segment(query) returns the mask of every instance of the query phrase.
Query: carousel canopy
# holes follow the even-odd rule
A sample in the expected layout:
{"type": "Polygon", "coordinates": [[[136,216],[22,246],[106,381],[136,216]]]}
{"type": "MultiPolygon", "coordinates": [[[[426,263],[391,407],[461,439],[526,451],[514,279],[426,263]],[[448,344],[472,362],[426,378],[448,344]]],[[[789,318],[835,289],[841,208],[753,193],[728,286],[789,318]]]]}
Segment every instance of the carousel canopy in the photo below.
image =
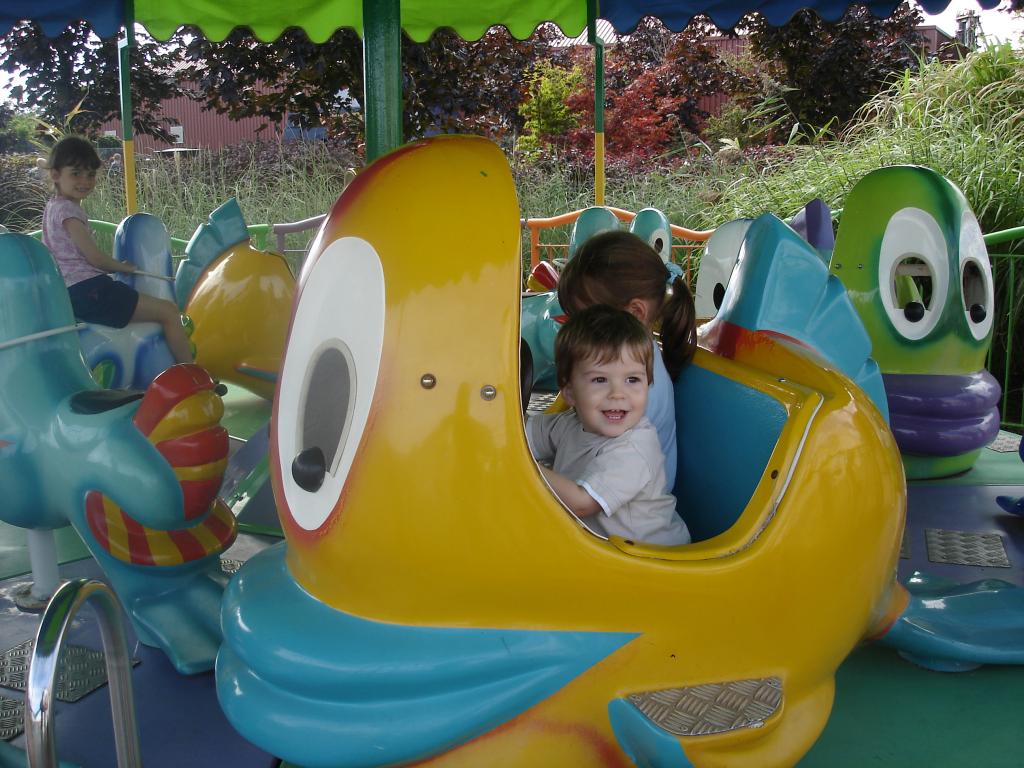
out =
{"type": "MultiPolygon", "coordinates": [[[[272,40],[288,27],[302,27],[313,41],[325,41],[337,28],[350,27],[362,31],[363,0],[215,0],[134,0],[134,19],[155,37],[166,40],[181,25],[197,26],[210,40],[221,40],[236,26],[249,26],[260,39],[272,40]]],[[[527,38],[541,22],[555,22],[569,37],[581,33],[587,22],[587,0],[401,0],[401,24],[408,35],[416,41],[426,40],[435,29],[449,26],[466,39],[478,39],[491,25],[502,24],[517,38],[527,38]]],[[[669,28],[678,32],[696,15],[707,14],[719,27],[730,28],[745,12],[760,12],[774,25],[786,23],[798,9],[811,8],[826,20],[837,20],[850,4],[850,0],[596,0],[596,16],[608,20],[618,33],[629,33],[644,16],[656,16],[669,28]]],[[[101,37],[113,34],[124,23],[131,0],[4,0],[0,9],[0,33],[5,33],[14,24],[25,19],[39,22],[47,34],[54,35],[71,22],[86,20],[101,37]]],[[[898,4],[897,0],[869,0],[864,3],[877,17],[888,16],[898,4]]],[[[950,0],[918,0],[928,13],[938,13],[948,5],[950,0]]],[[[999,0],[978,0],[981,8],[995,7],[999,0]]]]}

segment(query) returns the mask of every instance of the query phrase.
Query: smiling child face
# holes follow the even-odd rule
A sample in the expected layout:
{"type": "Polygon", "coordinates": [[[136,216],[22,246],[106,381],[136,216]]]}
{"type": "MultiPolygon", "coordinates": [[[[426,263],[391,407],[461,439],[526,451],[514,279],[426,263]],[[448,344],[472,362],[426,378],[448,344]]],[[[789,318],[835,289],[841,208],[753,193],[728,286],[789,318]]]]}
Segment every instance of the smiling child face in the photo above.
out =
{"type": "Polygon", "coordinates": [[[585,430],[608,437],[617,437],[636,425],[644,415],[648,394],[649,383],[644,361],[638,359],[625,348],[619,358],[604,362],[595,357],[579,360],[574,367],[568,383],[562,390],[563,397],[575,410],[585,430]]]}
{"type": "Polygon", "coordinates": [[[58,170],[51,170],[51,177],[59,194],[76,202],[80,202],[92,192],[96,184],[96,170],[83,168],[78,166],[65,166],[58,170]]]}

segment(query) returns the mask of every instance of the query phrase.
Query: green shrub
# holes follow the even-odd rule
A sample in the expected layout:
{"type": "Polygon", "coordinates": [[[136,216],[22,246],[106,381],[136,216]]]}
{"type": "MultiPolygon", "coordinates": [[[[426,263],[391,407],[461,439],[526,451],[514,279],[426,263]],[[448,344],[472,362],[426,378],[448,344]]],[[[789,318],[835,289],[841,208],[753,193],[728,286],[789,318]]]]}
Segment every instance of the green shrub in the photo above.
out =
{"type": "Polygon", "coordinates": [[[47,178],[37,180],[31,172],[35,169],[36,155],[0,155],[0,224],[13,231],[22,231],[38,228],[44,206],[52,186],[47,178]]]}
{"type": "Polygon", "coordinates": [[[578,67],[566,69],[541,60],[527,78],[527,97],[519,107],[519,113],[524,119],[524,133],[520,138],[519,148],[523,151],[536,151],[550,136],[562,136],[579,125],[580,115],[567,105],[567,101],[570,95],[582,85],[583,73],[578,67]]]}

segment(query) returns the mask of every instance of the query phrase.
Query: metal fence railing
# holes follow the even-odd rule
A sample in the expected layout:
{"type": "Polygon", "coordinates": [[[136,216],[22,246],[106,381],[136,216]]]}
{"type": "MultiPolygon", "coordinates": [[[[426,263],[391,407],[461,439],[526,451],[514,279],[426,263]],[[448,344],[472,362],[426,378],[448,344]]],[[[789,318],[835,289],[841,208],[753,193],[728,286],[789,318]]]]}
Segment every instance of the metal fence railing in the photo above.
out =
{"type": "MultiPolygon", "coordinates": [[[[530,270],[543,258],[549,259],[567,254],[569,245],[565,242],[541,242],[541,233],[546,230],[563,229],[575,222],[582,212],[582,209],[552,217],[525,219],[521,220],[521,226],[529,231],[530,243],[530,270]]],[[[696,267],[695,252],[703,247],[713,230],[694,230],[676,225],[670,225],[674,242],[671,247],[672,260],[683,268],[687,282],[692,286],[696,267]]],[[[608,207],[618,219],[628,223],[635,217],[637,213],[614,207],[608,207]]]]}
{"type": "Polygon", "coordinates": [[[1021,350],[1024,339],[1024,327],[1021,310],[1024,303],[1022,288],[1024,281],[1024,254],[1007,254],[993,253],[989,255],[992,264],[996,311],[992,341],[986,366],[1003,388],[1000,406],[1001,428],[1021,432],[1024,428],[1024,355],[1021,350]]]}
{"type": "Polygon", "coordinates": [[[1024,226],[990,233],[983,238],[990,252],[995,293],[996,314],[991,345],[986,366],[1002,387],[1000,410],[1002,428],[1019,432],[1024,430],[1024,320],[1024,253],[1011,253],[1011,243],[1024,240],[1024,226]]]}

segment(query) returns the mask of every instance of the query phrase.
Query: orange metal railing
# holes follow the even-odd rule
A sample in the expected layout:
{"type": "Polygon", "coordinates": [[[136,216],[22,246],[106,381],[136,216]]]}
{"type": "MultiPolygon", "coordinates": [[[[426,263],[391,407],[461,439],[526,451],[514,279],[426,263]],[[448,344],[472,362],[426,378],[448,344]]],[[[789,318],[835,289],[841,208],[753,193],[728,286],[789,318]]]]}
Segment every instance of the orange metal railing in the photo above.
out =
{"type": "MultiPolygon", "coordinates": [[[[542,250],[549,260],[552,254],[568,250],[568,243],[541,243],[541,231],[573,223],[582,214],[582,209],[552,217],[526,219],[523,224],[530,231],[530,269],[540,263],[542,250]]],[[[673,261],[682,266],[688,283],[692,284],[692,253],[703,246],[714,230],[694,230],[670,224],[672,237],[685,242],[672,244],[673,261]]],[[[622,221],[627,223],[632,221],[637,214],[627,210],[608,206],[608,208],[622,221]]]]}

